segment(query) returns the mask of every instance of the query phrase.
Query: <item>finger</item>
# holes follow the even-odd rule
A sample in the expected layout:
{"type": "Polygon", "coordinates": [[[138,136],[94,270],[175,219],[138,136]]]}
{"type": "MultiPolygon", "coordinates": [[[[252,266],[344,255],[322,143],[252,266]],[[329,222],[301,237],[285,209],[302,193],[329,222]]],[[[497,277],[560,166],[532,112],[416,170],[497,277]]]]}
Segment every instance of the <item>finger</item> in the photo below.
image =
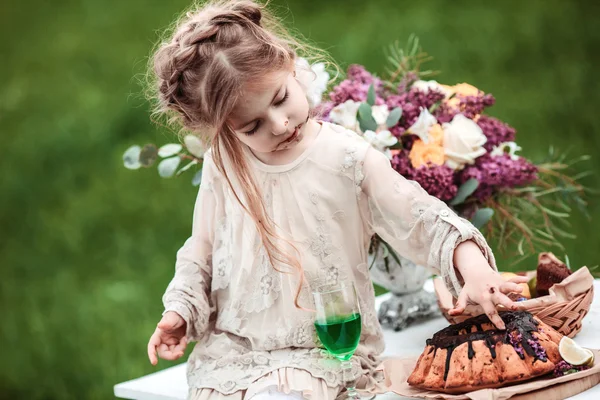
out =
{"type": "Polygon", "coordinates": [[[523,276],[516,276],[507,280],[507,282],[518,283],[528,283],[530,279],[529,277],[523,276]]]}
{"type": "Polygon", "coordinates": [[[499,292],[493,296],[493,301],[494,299],[495,303],[503,306],[508,310],[512,310],[513,311],[517,309],[516,303],[514,302],[504,294],[499,292]]]}
{"type": "Polygon", "coordinates": [[[160,358],[167,360],[175,360],[182,356],[184,354],[183,353],[177,350],[175,351],[171,349],[170,349],[165,345],[163,348],[162,344],[158,349],[158,354],[160,358]]]}
{"type": "Polygon", "coordinates": [[[153,334],[150,339],[147,347],[148,355],[150,361],[152,365],[156,365],[158,361],[157,356],[157,347],[160,343],[160,340],[156,334],[153,334]]]}
{"type": "Polygon", "coordinates": [[[503,294],[516,293],[522,293],[523,289],[523,287],[519,284],[510,282],[506,282],[501,284],[499,288],[500,292],[505,293],[503,294]]]}
{"type": "Polygon", "coordinates": [[[167,338],[163,339],[163,342],[168,345],[175,345],[179,343],[180,341],[181,340],[177,337],[173,336],[168,336],[167,338]]]}
{"type": "Polygon", "coordinates": [[[456,306],[452,309],[449,312],[450,315],[458,315],[463,313],[467,305],[468,295],[467,296],[467,291],[463,289],[460,294],[457,300],[456,306]]]}
{"type": "Polygon", "coordinates": [[[503,321],[500,317],[496,308],[492,301],[488,298],[480,303],[484,311],[492,323],[499,329],[503,330],[505,329],[505,325],[503,321]]]}
{"type": "Polygon", "coordinates": [[[187,338],[184,336],[180,341],[175,347],[175,351],[181,353],[182,356],[187,346],[187,338]]]}
{"type": "Polygon", "coordinates": [[[157,327],[168,332],[174,330],[178,328],[183,324],[183,320],[177,313],[173,312],[167,312],[162,318],[160,322],[158,323],[157,327]]]}

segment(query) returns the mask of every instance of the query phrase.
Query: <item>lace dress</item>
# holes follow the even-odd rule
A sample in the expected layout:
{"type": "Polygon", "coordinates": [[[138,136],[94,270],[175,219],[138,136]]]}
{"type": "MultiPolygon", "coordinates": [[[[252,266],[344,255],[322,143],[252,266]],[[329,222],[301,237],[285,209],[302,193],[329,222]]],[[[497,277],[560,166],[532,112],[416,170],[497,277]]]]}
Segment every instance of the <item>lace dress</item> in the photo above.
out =
{"type": "MultiPolygon", "coordinates": [[[[375,392],[383,388],[383,374],[377,369],[384,346],[382,331],[376,315],[374,292],[369,275],[367,256],[370,239],[375,232],[402,255],[442,276],[453,295],[460,293],[461,285],[453,266],[453,250],[461,241],[474,240],[495,269],[492,253],[479,231],[467,221],[457,216],[442,202],[428,195],[417,183],[407,180],[393,170],[388,159],[355,133],[333,124],[322,122],[319,134],[301,156],[290,164],[273,166],[264,164],[247,151],[256,178],[262,191],[267,211],[276,223],[281,234],[292,240],[300,252],[306,279],[298,302],[307,309],[313,307],[311,288],[325,283],[354,282],[357,288],[362,315],[362,336],[353,361],[353,373],[362,375],[356,387],[375,392]]],[[[320,345],[313,326],[314,315],[295,307],[293,302],[299,280],[298,275],[278,273],[269,263],[252,220],[241,208],[208,152],[205,157],[203,176],[194,211],[192,235],[178,252],[175,274],[163,298],[166,311],[177,311],[187,322],[187,337],[197,343],[189,358],[187,373],[191,399],[241,399],[273,385],[286,392],[299,390],[306,398],[322,399],[335,398],[342,384],[342,375],[338,363],[320,345]]]]}

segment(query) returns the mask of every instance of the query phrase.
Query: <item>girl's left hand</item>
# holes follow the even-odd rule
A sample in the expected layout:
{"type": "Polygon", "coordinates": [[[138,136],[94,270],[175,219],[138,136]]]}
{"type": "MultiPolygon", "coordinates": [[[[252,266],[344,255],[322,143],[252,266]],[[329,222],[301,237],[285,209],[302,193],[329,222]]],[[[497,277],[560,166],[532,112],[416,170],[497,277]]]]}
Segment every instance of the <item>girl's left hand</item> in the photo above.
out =
{"type": "Polygon", "coordinates": [[[510,293],[521,293],[523,288],[517,284],[528,282],[528,278],[521,276],[514,277],[507,281],[497,272],[489,268],[481,268],[474,274],[470,275],[468,281],[465,277],[465,283],[457,301],[456,307],[449,311],[449,315],[457,315],[462,314],[469,303],[474,304],[479,304],[483,309],[492,323],[499,329],[505,329],[505,325],[503,321],[500,317],[496,308],[497,305],[503,305],[508,310],[515,310],[519,308],[517,303],[513,301],[506,295],[510,293]]]}

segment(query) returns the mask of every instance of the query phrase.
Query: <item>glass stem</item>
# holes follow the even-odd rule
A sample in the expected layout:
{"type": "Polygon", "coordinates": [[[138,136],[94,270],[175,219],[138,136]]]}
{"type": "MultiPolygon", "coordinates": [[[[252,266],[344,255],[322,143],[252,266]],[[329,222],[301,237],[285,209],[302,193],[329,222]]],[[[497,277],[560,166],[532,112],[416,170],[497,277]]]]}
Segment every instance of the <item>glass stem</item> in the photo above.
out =
{"type": "Polygon", "coordinates": [[[348,360],[346,361],[341,361],[341,366],[343,374],[343,378],[345,386],[346,386],[347,398],[352,399],[359,399],[360,397],[355,388],[355,380],[352,374],[352,362],[348,360]]]}

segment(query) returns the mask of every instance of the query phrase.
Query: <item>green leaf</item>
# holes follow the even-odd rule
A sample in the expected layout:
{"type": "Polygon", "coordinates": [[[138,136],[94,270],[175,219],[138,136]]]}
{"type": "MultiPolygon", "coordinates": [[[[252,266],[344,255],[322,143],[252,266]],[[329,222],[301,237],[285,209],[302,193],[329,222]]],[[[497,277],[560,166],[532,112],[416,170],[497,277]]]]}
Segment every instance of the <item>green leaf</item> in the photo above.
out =
{"type": "Polygon", "coordinates": [[[202,177],[202,169],[201,169],[197,171],[192,180],[192,184],[193,186],[197,186],[200,185],[202,177]]]}
{"type": "Polygon", "coordinates": [[[563,213],[552,210],[542,206],[541,209],[548,214],[555,217],[560,218],[567,218],[571,215],[567,213],[563,213]]]}
{"type": "Polygon", "coordinates": [[[179,153],[182,149],[183,148],[181,144],[174,143],[170,143],[160,147],[158,150],[158,156],[162,158],[165,158],[173,156],[179,153]]]}
{"type": "Polygon", "coordinates": [[[472,224],[479,229],[483,227],[490,220],[494,214],[494,210],[490,208],[482,208],[478,210],[472,218],[471,221],[472,224]]]}
{"type": "Polygon", "coordinates": [[[123,163],[126,168],[133,170],[139,169],[141,167],[141,163],[139,161],[141,150],[141,146],[135,145],[130,147],[124,152],[123,157],[123,163]]]}
{"type": "Polygon", "coordinates": [[[428,111],[432,114],[441,106],[442,102],[440,101],[438,101],[431,106],[428,111]]]}
{"type": "Polygon", "coordinates": [[[448,203],[453,206],[461,204],[477,189],[479,183],[476,178],[471,178],[462,184],[458,190],[457,195],[448,203]]]}
{"type": "Polygon", "coordinates": [[[177,171],[176,175],[178,176],[189,169],[193,166],[199,163],[197,162],[199,161],[194,160],[187,164],[178,171],[177,171]]]}
{"type": "Polygon", "coordinates": [[[402,115],[402,108],[398,107],[395,107],[390,113],[386,121],[386,125],[389,129],[390,128],[394,127],[399,121],[402,115]]]}
{"type": "Polygon", "coordinates": [[[400,266],[402,266],[402,264],[398,256],[392,247],[386,242],[382,240],[382,242],[387,249],[389,253],[397,264],[400,266]]]}
{"type": "Polygon", "coordinates": [[[360,128],[364,133],[368,130],[375,131],[377,128],[377,124],[375,120],[372,115],[372,110],[370,105],[366,103],[361,103],[358,110],[358,119],[360,128]]]}
{"type": "Polygon", "coordinates": [[[518,252],[522,257],[524,254],[523,245],[525,238],[526,237],[522,237],[518,244],[518,252]]]}
{"type": "Polygon", "coordinates": [[[375,105],[376,97],[374,85],[375,84],[371,84],[368,91],[367,99],[367,103],[371,106],[375,105]]]}
{"type": "Polygon", "coordinates": [[[139,160],[142,166],[146,167],[150,167],[156,160],[158,156],[158,151],[157,147],[153,144],[146,144],[141,151],[139,160]]]}
{"type": "Polygon", "coordinates": [[[374,283],[373,284],[374,289],[375,293],[375,296],[379,296],[384,294],[389,292],[388,291],[388,290],[374,283]]]}
{"type": "Polygon", "coordinates": [[[189,152],[194,156],[198,158],[203,158],[204,154],[206,150],[201,140],[197,137],[190,134],[185,136],[184,141],[186,147],[189,152]]]}
{"type": "Polygon", "coordinates": [[[180,156],[174,156],[176,157],[167,158],[161,161],[158,166],[158,171],[160,176],[164,178],[168,178],[173,176],[179,165],[181,160],[180,156]]]}
{"type": "Polygon", "coordinates": [[[403,148],[402,142],[399,139],[394,145],[390,146],[389,147],[390,150],[399,150],[403,148]]]}
{"type": "Polygon", "coordinates": [[[577,237],[577,235],[567,232],[559,228],[556,225],[552,227],[553,232],[557,235],[564,238],[572,239],[576,239],[577,237]]]}

